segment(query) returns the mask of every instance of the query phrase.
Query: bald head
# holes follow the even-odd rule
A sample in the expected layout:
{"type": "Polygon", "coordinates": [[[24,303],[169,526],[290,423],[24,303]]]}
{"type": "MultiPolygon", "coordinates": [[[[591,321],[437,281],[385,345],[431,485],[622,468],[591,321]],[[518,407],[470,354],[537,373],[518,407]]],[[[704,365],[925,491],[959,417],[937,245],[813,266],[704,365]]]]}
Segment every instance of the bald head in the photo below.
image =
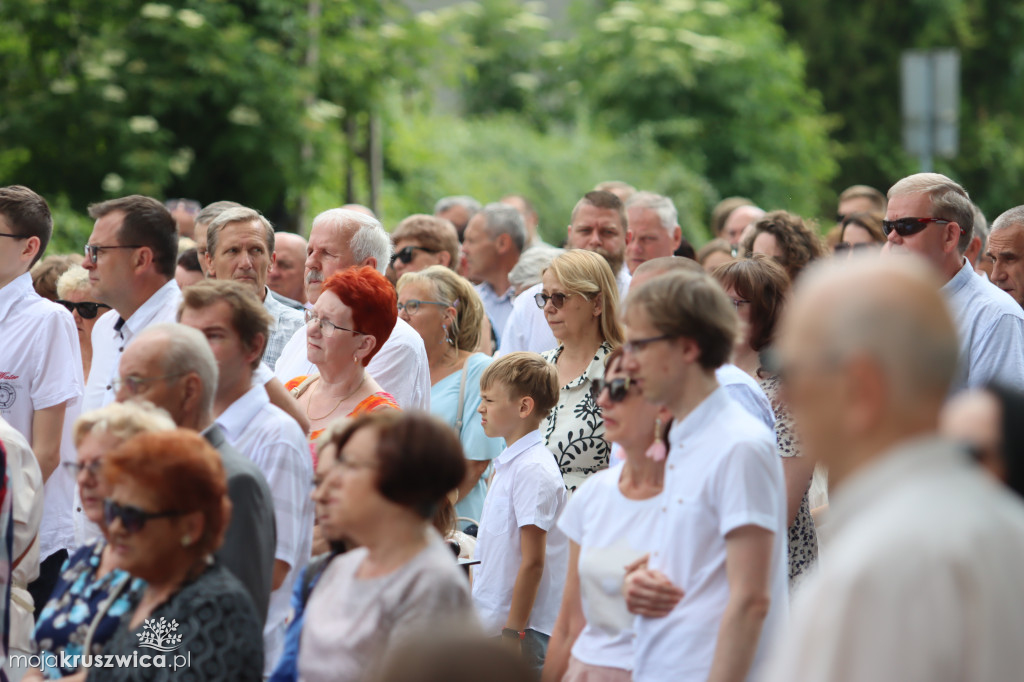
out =
{"type": "Polygon", "coordinates": [[[765,215],[765,211],[757,206],[749,205],[744,205],[736,208],[729,214],[725,221],[720,237],[727,240],[731,245],[735,245],[739,244],[744,234],[744,230],[752,223],[765,215]]]}
{"type": "Polygon", "coordinates": [[[299,302],[305,302],[304,281],[304,265],[307,243],[303,237],[297,234],[288,232],[277,232],[275,240],[275,259],[268,276],[268,285],[270,289],[281,295],[299,302]]]}

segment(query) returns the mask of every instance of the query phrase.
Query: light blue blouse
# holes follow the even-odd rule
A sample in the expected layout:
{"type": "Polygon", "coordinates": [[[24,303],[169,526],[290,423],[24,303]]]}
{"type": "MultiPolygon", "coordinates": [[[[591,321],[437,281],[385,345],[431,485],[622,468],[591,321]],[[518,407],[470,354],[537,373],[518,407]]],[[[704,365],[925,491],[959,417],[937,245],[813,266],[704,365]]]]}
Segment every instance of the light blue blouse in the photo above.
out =
{"type": "MultiPolygon", "coordinates": [[[[467,459],[478,461],[491,461],[505,449],[504,438],[488,438],[482,428],[480,415],[477,411],[480,405],[480,376],[493,359],[482,353],[475,353],[467,358],[463,369],[444,378],[431,387],[430,412],[455,428],[462,372],[467,372],[467,377],[463,408],[463,423],[459,437],[467,459]]],[[[479,521],[487,489],[485,481],[491,471],[489,466],[470,493],[456,503],[455,508],[458,516],[479,521]]],[[[468,522],[459,522],[459,528],[464,529],[468,522]]]]}

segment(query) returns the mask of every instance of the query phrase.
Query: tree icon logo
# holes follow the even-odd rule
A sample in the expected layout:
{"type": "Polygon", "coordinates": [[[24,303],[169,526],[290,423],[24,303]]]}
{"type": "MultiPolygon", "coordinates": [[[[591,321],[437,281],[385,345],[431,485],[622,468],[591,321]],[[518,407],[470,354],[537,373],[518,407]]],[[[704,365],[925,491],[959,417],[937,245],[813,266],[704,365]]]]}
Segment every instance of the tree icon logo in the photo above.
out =
{"type": "Polygon", "coordinates": [[[172,652],[181,646],[182,635],[176,632],[179,624],[173,619],[169,622],[162,616],[159,620],[153,619],[146,619],[143,624],[143,631],[136,634],[140,640],[139,646],[166,652],[172,652]]]}

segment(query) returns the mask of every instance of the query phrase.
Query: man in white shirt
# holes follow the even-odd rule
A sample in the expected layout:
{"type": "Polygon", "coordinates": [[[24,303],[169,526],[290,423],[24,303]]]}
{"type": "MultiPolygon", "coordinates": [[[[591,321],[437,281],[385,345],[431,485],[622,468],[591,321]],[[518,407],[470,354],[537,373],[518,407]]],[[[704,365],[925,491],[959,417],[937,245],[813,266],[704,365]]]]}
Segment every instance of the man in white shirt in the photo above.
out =
{"type": "Polygon", "coordinates": [[[269,367],[273,367],[285,345],[298,329],[304,328],[304,314],[278,301],[266,286],[269,270],[276,260],[275,247],[275,235],[272,225],[258,211],[245,207],[236,207],[225,210],[213,219],[207,230],[207,245],[206,264],[209,275],[213,279],[237,281],[251,288],[272,318],[270,331],[262,361],[269,367]]]}
{"type": "MultiPolygon", "coordinates": [[[[629,269],[624,266],[627,225],[626,212],[622,201],[612,192],[596,190],[588,193],[578,201],[573,210],[567,232],[566,247],[590,250],[600,254],[607,260],[614,274],[621,299],[625,300],[629,289],[631,276],[629,269]]],[[[537,307],[534,301],[535,294],[542,292],[542,284],[536,284],[517,297],[504,329],[501,333],[500,356],[515,351],[541,352],[555,348],[559,345],[550,330],[543,313],[543,309],[537,307]]]]}
{"type": "Polygon", "coordinates": [[[1020,586],[1020,567],[1024,565],[1024,509],[1014,497],[980,472],[965,452],[935,437],[939,414],[956,371],[959,335],[939,289],[940,281],[926,265],[903,259],[836,264],[805,273],[778,334],[779,364],[804,453],[829,468],[831,540],[815,574],[810,575],[795,598],[791,630],[780,638],[766,681],[812,680],[892,682],[911,680],[991,682],[1019,679],[1024,666],[1020,635],[1024,630],[1024,592],[1020,586]]]}
{"type": "Polygon", "coordinates": [[[493,203],[487,205],[471,219],[464,233],[462,251],[465,258],[467,276],[470,280],[480,282],[474,287],[480,296],[492,327],[499,335],[503,329],[511,312],[515,293],[507,275],[517,263],[525,245],[526,229],[521,215],[516,208],[500,203],[493,203]]]}
{"type": "Polygon", "coordinates": [[[272,319],[250,290],[235,282],[207,281],[185,289],[180,322],[204,333],[218,362],[219,378],[214,407],[216,422],[229,442],[259,467],[265,476],[273,498],[277,530],[277,544],[270,607],[264,631],[265,673],[272,672],[283,649],[286,624],[294,581],[311,556],[313,530],[313,505],[309,492],[313,474],[311,453],[305,435],[292,418],[271,403],[262,385],[253,386],[252,373],[259,363],[272,319]]]}
{"type": "MultiPolygon", "coordinates": [[[[383,274],[389,265],[392,248],[390,237],[377,219],[362,213],[345,209],[331,209],[320,214],[314,219],[309,238],[305,267],[307,305],[312,306],[320,295],[323,282],[334,273],[349,267],[371,266],[383,274]]],[[[422,338],[410,325],[399,318],[390,336],[368,365],[367,370],[384,390],[391,394],[403,409],[429,410],[430,386],[429,364],[422,338]]],[[[306,356],[306,331],[304,327],[299,329],[285,347],[274,369],[276,376],[284,383],[294,378],[319,373],[306,356]]]]}
{"type": "Polygon", "coordinates": [[[951,394],[965,388],[981,387],[993,379],[1018,390],[1024,390],[1024,312],[1012,297],[984,279],[976,276],[972,264],[966,261],[964,254],[973,237],[974,207],[965,189],[944,175],[933,173],[919,173],[899,180],[889,191],[884,230],[888,238],[882,254],[914,253],[926,259],[941,274],[942,290],[959,329],[961,349],[958,375],[951,385],[951,394]]]}
{"type": "Polygon", "coordinates": [[[635,274],[637,267],[643,263],[655,258],[672,256],[681,243],[682,232],[678,222],[678,212],[670,198],[650,192],[643,191],[632,195],[625,204],[628,223],[628,229],[626,239],[626,266],[631,274],[635,274]]]}
{"type": "Polygon", "coordinates": [[[58,466],[61,461],[74,461],[74,447],[68,434],[81,400],[83,381],[79,343],[73,318],[64,307],[40,297],[34,290],[29,270],[44,252],[52,233],[52,220],[46,200],[25,186],[0,187],[0,331],[0,416],[25,438],[34,452],[45,482],[45,513],[40,531],[39,554],[43,561],[39,579],[32,584],[31,593],[40,609],[49,595],[72,540],[71,504],[72,478],[58,466]]]}
{"type": "Polygon", "coordinates": [[[132,195],[91,205],[88,213],[97,220],[85,248],[86,257],[82,265],[88,271],[94,300],[107,304],[113,308],[96,322],[92,332],[93,359],[82,405],[82,413],[98,408],[115,401],[113,382],[117,377],[119,361],[126,346],[149,325],[174,321],[182,293],[174,279],[176,265],[178,233],[174,219],[163,205],[150,197],[132,195]]]}
{"type": "Polygon", "coordinates": [[[665,540],[645,559],[635,563],[626,579],[627,606],[637,615],[634,680],[641,682],[669,680],[735,682],[751,678],[767,655],[768,643],[780,630],[788,611],[787,523],[785,482],[772,431],[735,402],[717,380],[715,372],[731,355],[740,320],[723,289],[706,275],[682,271],[658,276],[632,290],[627,301],[623,364],[649,402],[665,406],[672,414],[659,535],[665,540]]]}

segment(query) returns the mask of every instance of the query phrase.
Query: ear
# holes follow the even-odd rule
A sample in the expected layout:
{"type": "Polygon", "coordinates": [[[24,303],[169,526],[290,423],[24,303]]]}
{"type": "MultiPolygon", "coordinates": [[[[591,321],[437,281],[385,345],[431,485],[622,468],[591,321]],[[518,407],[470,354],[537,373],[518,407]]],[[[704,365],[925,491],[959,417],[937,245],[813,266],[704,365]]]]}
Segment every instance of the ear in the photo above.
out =
{"type": "Polygon", "coordinates": [[[186,535],[190,541],[186,551],[193,547],[202,537],[205,529],[205,519],[202,512],[196,511],[182,516],[179,525],[181,536],[177,540],[183,542],[186,535]]]}
{"type": "Polygon", "coordinates": [[[363,335],[361,343],[356,352],[360,355],[361,358],[367,355],[376,347],[377,343],[376,338],[370,335],[363,335]]]}
{"type": "Polygon", "coordinates": [[[633,240],[634,236],[632,231],[627,229],[625,237],[625,244],[628,246],[633,240]]]}
{"type": "Polygon", "coordinates": [[[141,247],[135,251],[133,266],[137,270],[145,269],[154,262],[154,255],[152,249],[148,247],[141,247]]]}
{"type": "Polygon", "coordinates": [[[682,347],[684,361],[688,364],[699,364],[699,360],[701,355],[701,351],[697,341],[691,338],[682,337],[675,340],[682,347]]]}
{"type": "Polygon", "coordinates": [[[844,373],[847,409],[845,410],[847,426],[850,433],[863,434],[875,429],[887,410],[890,402],[888,398],[891,394],[887,387],[885,377],[876,362],[865,356],[856,356],[849,359],[844,373]]]}
{"type": "Polygon", "coordinates": [[[358,264],[360,267],[365,266],[369,266],[377,270],[377,261],[375,257],[371,256],[368,257],[362,262],[358,264]]]}
{"type": "Polygon", "coordinates": [[[671,239],[672,241],[672,249],[674,253],[677,250],[681,244],[682,238],[681,228],[677,225],[673,230],[671,239]]]}
{"type": "Polygon", "coordinates": [[[519,418],[524,419],[530,416],[534,412],[535,406],[534,399],[530,396],[522,396],[519,401],[519,418]]]}
{"type": "Polygon", "coordinates": [[[276,252],[272,252],[270,255],[270,268],[273,268],[276,263],[276,252]]]}
{"type": "Polygon", "coordinates": [[[446,251],[439,251],[438,256],[439,264],[446,267],[450,267],[451,265],[452,258],[450,253],[446,251]]]}
{"type": "Polygon", "coordinates": [[[499,235],[495,241],[496,250],[501,254],[507,253],[512,248],[512,241],[510,235],[504,233],[499,235]]]}
{"type": "Polygon", "coordinates": [[[208,249],[204,254],[204,259],[206,267],[207,277],[211,279],[215,279],[216,278],[213,266],[213,261],[211,253],[208,249]]]}
{"type": "Polygon", "coordinates": [[[246,364],[251,367],[253,365],[254,361],[261,357],[265,349],[266,341],[266,336],[262,334],[258,334],[253,337],[251,345],[247,348],[247,352],[245,356],[246,364]]]}
{"type": "Polygon", "coordinates": [[[593,308],[593,316],[597,317],[601,315],[603,311],[603,296],[604,296],[603,292],[599,292],[592,300],[593,308]]]}
{"type": "Polygon", "coordinates": [[[37,236],[32,236],[25,240],[23,249],[19,257],[26,265],[31,264],[33,260],[39,252],[41,245],[41,241],[37,236]]]}
{"type": "Polygon", "coordinates": [[[959,240],[962,230],[958,223],[951,222],[946,225],[945,241],[944,239],[943,252],[950,253],[958,249],[959,240]]]}
{"type": "Polygon", "coordinates": [[[192,415],[197,412],[201,398],[202,392],[202,386],[201,381],[198,375],[194,373],[187,373],[183,379],[183,393],[181,403],[182,414],[192,415]]]}

